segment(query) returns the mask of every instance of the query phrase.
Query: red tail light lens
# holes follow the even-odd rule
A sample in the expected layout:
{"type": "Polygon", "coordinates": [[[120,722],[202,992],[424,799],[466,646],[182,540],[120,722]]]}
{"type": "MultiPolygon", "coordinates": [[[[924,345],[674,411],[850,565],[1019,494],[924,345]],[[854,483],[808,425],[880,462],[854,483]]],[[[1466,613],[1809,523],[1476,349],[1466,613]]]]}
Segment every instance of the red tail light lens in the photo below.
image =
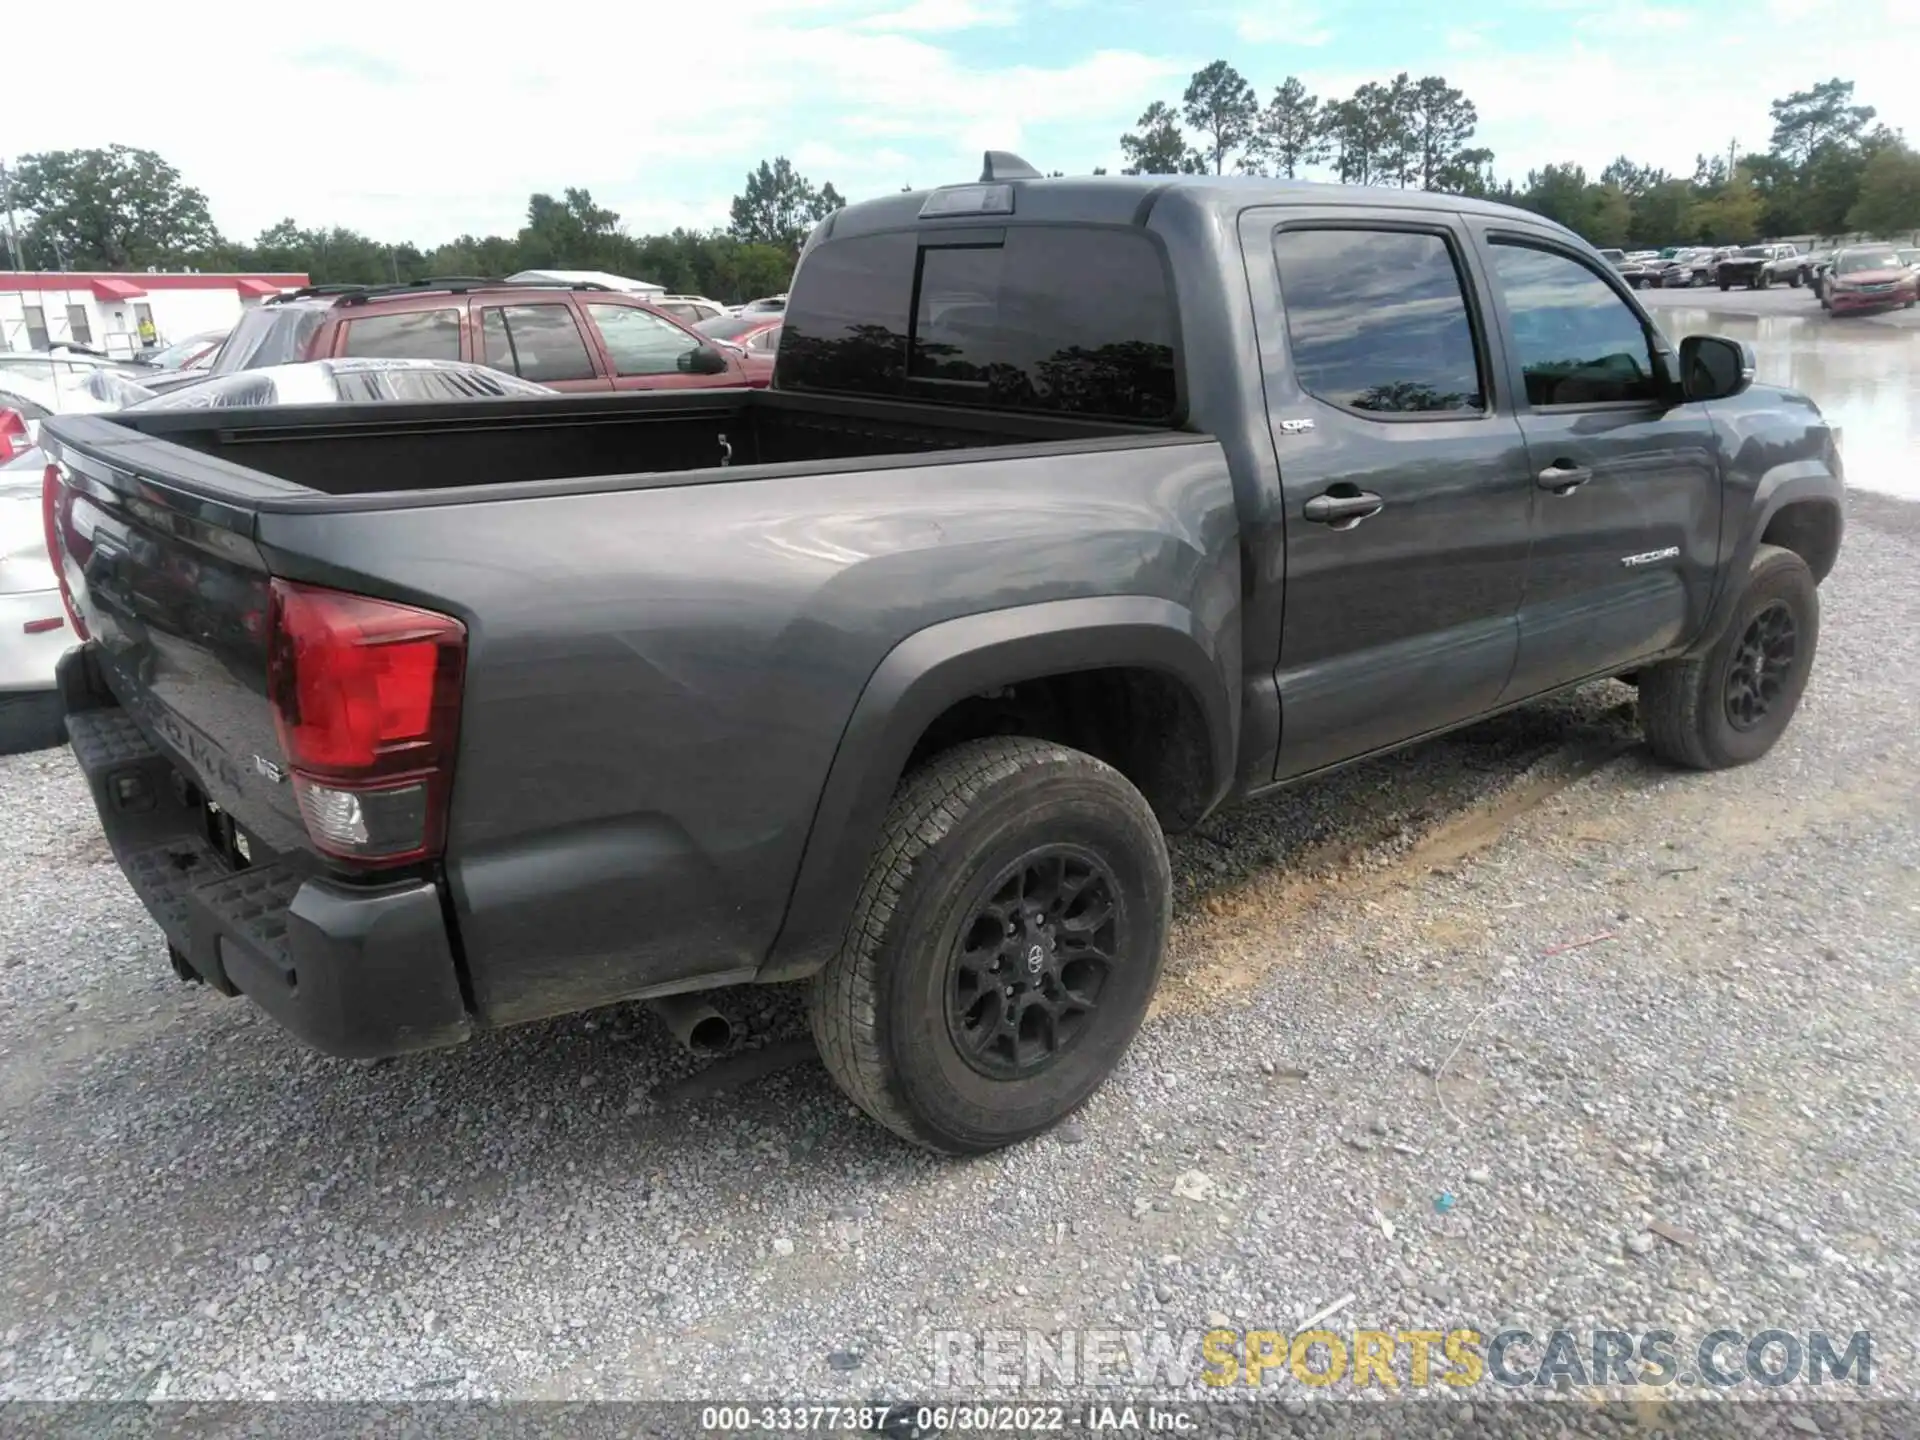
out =
{"type": "Polygon", "coordinates": [[[75,556],[67,542],[71,524],[72,495],[62,480],[59,465],[49,464],[43,474],[43,522],[49,558],[56,575],[63,606],[79,640],[84,643],[90,639],[90,632],[75,602],[68,567],[70,563],[84,564],[85,553],[75,556]]]}
{"type": "Polygon", "coordinates": [[[464,671],[466,632],[461,622],[443,614],[275,578],[270,586],[269,689],[279,738],[307,829],[320,850],[369,867],[402,864],[438,856],[443,846],[464,671]]]}
{"type": "Polygon", "coordinates": [[[30,433],[26,422],[18,411],[8,408],[0,408],[0,465],[10,461],[31,446],[30,433]]]}

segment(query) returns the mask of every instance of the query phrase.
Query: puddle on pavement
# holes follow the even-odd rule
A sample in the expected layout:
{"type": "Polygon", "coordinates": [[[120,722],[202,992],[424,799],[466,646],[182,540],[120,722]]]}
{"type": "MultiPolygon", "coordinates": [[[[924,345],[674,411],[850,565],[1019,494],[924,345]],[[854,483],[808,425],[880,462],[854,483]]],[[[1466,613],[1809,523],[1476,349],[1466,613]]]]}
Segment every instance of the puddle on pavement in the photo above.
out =
{"type": "Polygon", "coordinates": [[[1920,327],[1875,323],[1864,318],[1830,319],[1809,298],[1808,313],[1759,315],[1720,311],[1709,306],[1664,308],[1655,316],[1672,339],[1691,333],[1717,333],[1752,343],[1758,360],[1758,380],[1791,387],[1808,394],[1843,432],[1842,451],[1850,484],[1920,501],[1920,367],[1920,327]]]}

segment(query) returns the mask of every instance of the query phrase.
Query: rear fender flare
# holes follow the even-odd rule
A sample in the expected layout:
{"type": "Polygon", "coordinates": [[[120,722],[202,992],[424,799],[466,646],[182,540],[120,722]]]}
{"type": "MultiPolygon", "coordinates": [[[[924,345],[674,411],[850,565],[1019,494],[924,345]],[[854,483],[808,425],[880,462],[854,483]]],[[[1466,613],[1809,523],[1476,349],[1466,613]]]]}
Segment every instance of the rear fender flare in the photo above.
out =
{"type": "Polygon", "coordinates": [[[1206,806],[1217,805],[1232,781],[1238,720],[1238,647],[1218,646],[1188,608],[1151,597],[1088,597],[997,610],[938,623],[903,639],[875,669],[849,719],[824,784],[781,929],[759,976],[762,981],[798,978],[818,970],[840,944],[889,804],[915,745],[931,723],[955,703],[983,691],[1052,675],[1121,666],[1154,669],[1182,683],[1206,721],[1210,767],[1206,806]]]}

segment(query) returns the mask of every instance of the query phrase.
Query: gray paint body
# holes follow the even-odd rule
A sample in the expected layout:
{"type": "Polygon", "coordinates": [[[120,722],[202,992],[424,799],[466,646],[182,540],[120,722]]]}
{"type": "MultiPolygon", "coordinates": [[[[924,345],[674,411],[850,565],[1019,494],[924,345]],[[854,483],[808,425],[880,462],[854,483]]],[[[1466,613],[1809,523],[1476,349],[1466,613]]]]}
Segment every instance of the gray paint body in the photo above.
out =
{"type": "MultiPolygon", "coordinates": [[[[1759,387],[1728,401],[1529,412],[1485,267],[1493,234],[1521,234],[1612,270],[1564,230],[1497,206],[1418,195],[1267,182],[1140,180],[1025,183],[1014,223],[1140,223],[1162,241],[1179,299],[1189,436],[972,450],[907,460],[500,485],[439,504],[433,493],[327,497],[89,416],[48,422],[49,440],[129,557],[190,557],[197,582],[91,610],[112,689],[218,800],[272,845],[303,845],[289,795],[248,765],[278,751],[265,706],[263,658],[231,616],[260,601],[267,572],[442,608],[470,626],[469,654],[444,880],[471,1005],[497,1024],[648,993],[807,972],[836,945],[888,797],[923,728],[948,705],[1000,685],[1085,667],[1141,665],[1178,680],[1201,715],[1207,806],[1456,725],[1558,687],[1711,644],[1774,510],[1797,499],[1838,507],[1841,485],[1831,433],[1805,397],[1759,387]],[[1270,235],[1280,225],[1326,220],[1435,228],[1450,240],[1476,295],[1492,402],[1485,416],[1365,417],[1308,397],[1292,377],[1270,235]],[[1382,511],[1347,530],[1307,522],[1304,502],[1343,481],[1381,496],[1382,511]],[[1540,489],[1535,472],[1565,457],[1593,466],[1595,479],[1568,496],[1540,489]],[[1668,547],[1674,559],[1633,569],[1621,557],[1668,547]]],[[[921,196],[900,196],[841,212],[810,241],[914,225],[921,196]]]]}

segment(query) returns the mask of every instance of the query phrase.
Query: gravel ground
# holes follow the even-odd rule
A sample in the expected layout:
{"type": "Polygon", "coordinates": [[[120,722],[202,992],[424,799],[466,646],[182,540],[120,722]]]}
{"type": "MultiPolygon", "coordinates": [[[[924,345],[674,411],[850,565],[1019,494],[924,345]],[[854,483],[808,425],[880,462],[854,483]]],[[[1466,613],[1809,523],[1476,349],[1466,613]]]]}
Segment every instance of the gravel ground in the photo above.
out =
{"type": "Polygon", "coordinates": [[[1018,1328],[1186,1331],[1217,1324],[1283,1330],[1350,1294],[1332,1325],[1446,1329],[1459,1324],[1874,1331],[1874,1391],[1913,1397],[1920,1189],[1912,1116],[1920,1109],[1920,733],[1912,714],[1920,655],[1920,508],[1860,495],[1840,567],[1825,588],[1821,659],[1797,724],[1765,763],[1710,777],[1662,770],[1636,745],[1630,690],[1610,682],[1220,818],[1175,850],[1180,904],[1170,977],[1131,1057],[1082,1115],[1052,1135],[993,1158],[952,1164],[910,1151],[855,1114],[805,1052],[800,1011],[787,990],[730,992],[752,1036],[743,1055],[702,1069],[637,1007],[489,1035],[458,1051],[358,1065],[308,1054],[247,1006],[174,981],[159,939],[113,865],[64,751],[0,761],[0,1317],[0,1398],[821,1397],[935,1393],[935,1331],[1018,1328]]]}

